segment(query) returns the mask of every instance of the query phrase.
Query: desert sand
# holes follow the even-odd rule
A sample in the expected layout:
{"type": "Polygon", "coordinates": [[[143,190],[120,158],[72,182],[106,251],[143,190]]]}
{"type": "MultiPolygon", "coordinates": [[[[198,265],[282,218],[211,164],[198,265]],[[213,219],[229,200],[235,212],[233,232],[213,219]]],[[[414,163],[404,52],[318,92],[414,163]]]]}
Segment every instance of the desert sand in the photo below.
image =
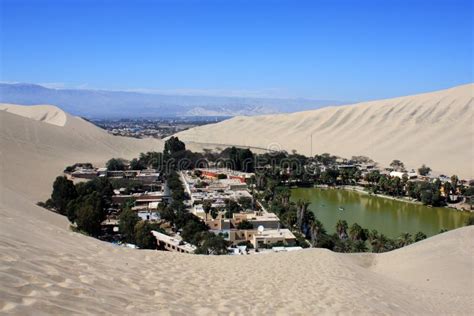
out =
{"type": "Polygon", "coordinates": [[[67,120],[67,116],[65,112],[58,108],[54,106],[48,105],[20,106],[11,104],[0,104],[0,111],[4,111],[35,120],[45,122],[54,125],[61,126],[65,126],[67,120]]]}
{"type": "Polygon", "coordinates": [[[250,146],[273,149],[281,149],[289,151],[294,149],[303,154],[311,155],[311,134],[312,136],[312,154],[319,154],[327,152],[346,158],[356,155],[365,155],[386,166],[394,159],[401,159],[408,168],[418,168],[424,163],[431,167],[435,173],[456,174],[463,178],[474,178],[474,135],[473,120],[474,106],[473,101],[474,83],[445,90],[423,94],[335,107],[329,107],[317,110],[277,115],[269,115],[253,117],[238,117],[215,124],[198,127],[178,133],[178,137],[186,142],[206,142],[218,144],[250,146]]]}
{"type": "Polygon", "coordinates": [[[20,116],[22,110],[0,111],[0,146],[1,150],[0,195],[0,313],[25,314],[214,314],[220,313],[249,314],[410,314],[414,315],[441,314],[470,314],[474,313],[473,254],[474,227],[466,227],[439,235],[399,250],[384,254],[339,254],[321,249],[310,249],[297,252],[250,256],[235,256],[212,257],[120,248],[70,231],[67,219],[39,207],[35,203],[48,197],[54,179],[66,165],[79,161],[104,162],[112,156],[131,157],[142,151],[161,148],[161,142],[153,140],[138,140],[111,136],[83,120],[66,114],[66,120],[62,126],[50,124],[37,115],[20,116]]]}

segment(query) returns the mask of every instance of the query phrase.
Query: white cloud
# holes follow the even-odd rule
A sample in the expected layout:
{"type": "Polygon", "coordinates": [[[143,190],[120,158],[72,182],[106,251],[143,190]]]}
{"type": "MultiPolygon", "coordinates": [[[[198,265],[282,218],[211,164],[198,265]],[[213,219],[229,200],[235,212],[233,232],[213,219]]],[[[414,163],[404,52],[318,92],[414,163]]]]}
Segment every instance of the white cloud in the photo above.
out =
{"type": "Polygon", "coordinates": [[[67,85],[63,82],[46,82],[44,83],[37,83],[37,84],[47,88],[54,89],[64,89],[66,86],[67,85]]]}

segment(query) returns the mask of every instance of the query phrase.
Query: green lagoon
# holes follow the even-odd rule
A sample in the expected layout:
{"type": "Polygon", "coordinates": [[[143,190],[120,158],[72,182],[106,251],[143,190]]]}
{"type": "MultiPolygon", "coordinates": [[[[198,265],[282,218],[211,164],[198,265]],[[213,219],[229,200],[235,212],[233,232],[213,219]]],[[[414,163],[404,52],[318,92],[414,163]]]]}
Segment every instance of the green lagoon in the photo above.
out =
{"type": "Polygon", "coordinates": [[[291,190],[291,200],[296,201],[300,199],[307,200],[311,203],[309,207],[323,224],[329,233],[334,233],[336,222],[340,219],[346,220],[349,226],[356,222],[364,228],[375,229],[391,238],[397,237],[404,232],[414,233],[421,231],[430,236],[437,234],[442,229],[450,230],[463,226],[470,214],[445,208],[433,208],[408,202],[398,201],[342,189],[300,188],[291,190]]]}

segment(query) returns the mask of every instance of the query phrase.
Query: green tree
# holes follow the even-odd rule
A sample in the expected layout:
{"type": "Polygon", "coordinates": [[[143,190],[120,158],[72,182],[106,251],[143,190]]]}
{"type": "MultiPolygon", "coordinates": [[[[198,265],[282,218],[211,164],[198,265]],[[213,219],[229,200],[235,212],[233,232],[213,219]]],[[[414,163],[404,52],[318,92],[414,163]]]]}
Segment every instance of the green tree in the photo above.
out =
{"type": "Polygon", "coordinates": [[[338,220],[338,221],[336,224],[336,230],[338,235],[340,239],[346,239],[347,237],[347,233],[348,225],[346,221],[344,220],[338,220]]]}
{"type": "Polygon", "coordinates": [[[186,146],[185,146],[184,142],[180,141],[178,137],[172,136],[165,142],[164,149],[164,154],[167,155],[172,155],[179,152],[186,150],[186,146]]]}
{"type": "Polygon", "coordinates": [[[364,231],[362,227],[356,223],[355,223],[350,227],[349,231],[349,235],[352,241],[362,240],[363,235],[364,231]]]}
{"type": "Polygon", "coordinates": [[[164,231],[160,228],[158,224],[153,224],[146,221],[139,221],[134,228],[134,242],[139,248],[144,249],[157,249],[157,243],[156,238],[152,235],[152,230],[158,231],[164,234],[164,231]]]}
{"type": "Polygon", "coordinates": [[[401,234],[399,238],[398,239],[398,245],[399,247],[403,247],[411,244],[413,241],[412,237],[410,233],[406,232],[406,233],[401,234]]]}
{"type": "Polygon", "coordinates": [[[228,199],[226,205],[226,212],[225,214],[226,218],[232,218],[234,213],[239,213],[241,210],[241,208],[239,204],[235,201],[231,199],[228,199]]]}
{"type": "Polygon", "coordinates": [[[227,254],[227,250],[228,244],[226,240],[221,236],[205,231],[207,232],[202,232],[201,241],[198,247],[195,252],[196,254],[213,255],[223,255],[227,254]]]}
{"type": "Polygon", "coordinates": [[[119,217],[119,230],[122,235],[123,236],[125,241],[129,243],[134,243],[135,241],[135,235],[134,237],[136,223],[137,224],[140,220],[140,219],[136,213],[129,208],[125,208],[121,213],[119,217]]]}
{"type": "Polygon", "coordinates": [[[384,252],[388,251],[392,249],[390,239],[385,236],[386,235],[381,234],[379,235],[377,235],[377,237],[371,241],[372,249],[373,252],[378,253],[384,252]]]}
{"type": "Polygon", "coordinates": [[[325,236],[326,232],[324,228],[322,223],[318,220],[316,219],[311,223],[310,227],[311,241],[311,246],[313,247],[317,247],[319,246],[323,236],[324,234],[325,236]]]}
{"type": "Polygon", "coordinates": [[[181,236],[183,240],[192,244],[197,245],[199,242],[200,236],[199,234],[203,232],[208,230],[209,228],[206,224],[201,221],[197,219],[196,220],[192,220],[187,222],[182,229],[181,236]]]}
{"type": "Polygon", "coordinates": [[[205,213],[206,221],[208,220],[208,216],[211,210],[212,206],[212,202],[208,200],[207,200],[203,202],[203,209],[205,213]]]}
{"type": "Polygon", "coordinates": [[[368,250],[368,248],[365,241],[361,240],[358,240],[352,243],[352,247],[351,252],[359,253],[363,252],[367,252],[368,250]]]}
{"type": "Polygon", "coordinates": [[[241,221],[237,226],[237,229],[244,230],[249,230],[254,228],[252,223],[246,220],[241,221]]]}
{"type": "Polygon", "coordinates": [[[77,192],[75,187],[72,181],[68,180],[65,176],[60,176],[55,179],[53,186],[53,191],[51,196],[51,200],[54,206],[58,213],[65,215],[67,211],[67,207],[68,203],[75,199],[77,196],[77,192]]]}
{"type": "Polygon", "coordinates": [[[96,237],[100,235],[101,229],[101,224],[104,219],[105,221],[106,215],[104,211],[102,199],[96,191],[82,198],[80,204],[78,204],[75,216],[78,229],[83,231],[87,233],[92,236],[96,237]]]}
{"type": "Polygon", "coordinates": [[[417,242],[427,238],[427,235],[422,232],[417,232],[414,237],[414,242],[417,242]]]}
{"type": "Polygon", "coordinates": [[[126,166],[123,160],[122,159],[112,158],[106,164],[107,169],[111,171],[118,171],[125,170],[126,168],[126,166]]]}
{"type": "Polygon", "coordinates": [[[135,170],[142,170],[147,168],[147,167],[144,161],[136,158],[135,158],[130,161],[130,169],[135,170]]]}
{"type": "Polygon", "coordinates": [[[218,210],[215,208],[211,208],[210,213],[211,217],[214,219],[216,219],[218,216],[218,210]]]}
{"type": "Polygon", "coordinates": [[[304,233],[305,227],[309,224],[308,219],[308,208],[311,202],[303,200],[298,200],[297,202],[296,223],[299,230],[304,233]]]}
{"type": "Polygon", "coordinates": [[[458,185],[459,179],[457,175],[452,175],[451,178],[450,178],[453,191],[453,193],[456,193],[458,185]]]}
{"type": "Polygon", "coordinates": [[[398,170],[403,171],[404,169],[404,163],[399,160],[393,160],[390,164],[390,168],[391,166],[394,170],[398,170]]]}
{"type": "Polygon", "coordinates": [[[244,196],[243,196],[238,199],[238,203],[239,203],[243,210],[252,209],[252,198],[244,196]]]}
{"type": "Polygon", "coordinates": [[[424,163],[418,170],[419,174],[423,176],[427,176],[431,171],[431,168],[427,166],[424,163]]]}

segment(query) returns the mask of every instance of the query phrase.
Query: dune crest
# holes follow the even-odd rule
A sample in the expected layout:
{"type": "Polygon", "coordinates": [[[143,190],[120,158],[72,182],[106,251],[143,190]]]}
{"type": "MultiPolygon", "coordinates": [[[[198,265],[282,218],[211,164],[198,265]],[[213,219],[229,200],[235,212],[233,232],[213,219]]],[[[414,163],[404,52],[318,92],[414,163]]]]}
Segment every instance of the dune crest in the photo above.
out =
{"type": "Polygon", "coordinates": [[[472,126],[474,109],[473,99],[474,83],[449,89],[417,95],[374,101],[289,114],[267,115],[255,117],[236,117],[219,123],[197,127],[178,133],[178,137],[186,142],[203,142],[227,145],[231,144],[267,148],[278,148],[290,151],[294,149],[303,154],[320,154],[326,152],[348,158],[354,155],[366,155],[386,166],[394,159],[401,159],[408,168],[417,168],[424,163],[428,165],[436,172],[452,174],[467,178],[474,178],[474,171],[472,163],[474,156],[473,148],[474,130],[472,126]]]}
{"type": "Polygon", "coordinates": [[[0,111],[4,111],[21,116],[35,120],[54,125],[59,126],[65,126],[67,121],[67,117],[66,113],[62,110],[55,106],[49,105],[43,105],[25,106],[10,104],[0,104],[0,111]]]}

